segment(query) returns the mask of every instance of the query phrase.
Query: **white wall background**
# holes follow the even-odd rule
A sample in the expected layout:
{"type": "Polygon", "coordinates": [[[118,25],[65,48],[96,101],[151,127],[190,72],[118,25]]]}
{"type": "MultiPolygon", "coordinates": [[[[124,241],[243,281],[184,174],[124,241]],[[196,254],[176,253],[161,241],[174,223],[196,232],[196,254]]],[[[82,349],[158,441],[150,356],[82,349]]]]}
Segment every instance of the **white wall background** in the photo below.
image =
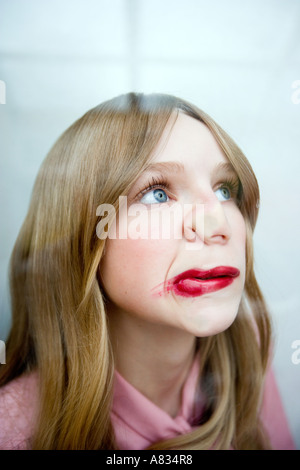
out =
{"type": "Polygon", "coordinates": [[[171,93],[192,101],[214,117],[240,145],[251,162],[259,180],[262,196],[261,212],[255,236],[257,275],[273,315],[277,336],[274,366],[293,434],[300,449],[300,364],[292,363],[292,342],[300,339],[300,306],[299,255],[300,225],[299,218],[300,130],[300,94],[292,86],[300,77],[300,0],[9,0],[0,0],[0,78],[6,85],[5,104],[0,104],[1,205],[0,278],[1,292],[0,339],[5,340],[9,328],[10,316],[7,289],[7,268],[10,252],[27,209],[32,186],[42,160],[60,133],[87,110],[102,101],[124,92],[131,91],[171,93]]]}

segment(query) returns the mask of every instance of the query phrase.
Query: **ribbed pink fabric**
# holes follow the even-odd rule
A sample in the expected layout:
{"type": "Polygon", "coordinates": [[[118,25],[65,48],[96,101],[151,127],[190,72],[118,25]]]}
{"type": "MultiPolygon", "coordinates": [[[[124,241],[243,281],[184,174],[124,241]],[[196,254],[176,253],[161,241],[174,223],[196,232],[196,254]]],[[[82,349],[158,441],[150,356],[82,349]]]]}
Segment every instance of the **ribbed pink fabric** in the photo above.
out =
{"type": "Polygon", "coordinates": [[[36,407],[38,400],[38,375],[35,373],[30,373],[17,378],[0,389],[0,450],[21,450],[30,449],[30,437],[33,431],[37,411],[36,407]]]}

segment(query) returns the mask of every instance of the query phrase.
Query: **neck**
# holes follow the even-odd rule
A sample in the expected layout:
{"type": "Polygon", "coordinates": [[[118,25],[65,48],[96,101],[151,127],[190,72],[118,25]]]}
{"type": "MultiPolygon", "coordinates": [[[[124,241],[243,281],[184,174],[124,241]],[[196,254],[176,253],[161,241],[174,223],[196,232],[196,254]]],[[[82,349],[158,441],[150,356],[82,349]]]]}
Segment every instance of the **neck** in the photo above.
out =
{"type": "Polygon", "coordinates": [[[110,335],[115,358],[116,369],[127,381],[154,403],[173,417],[177,415],[181,401],[181,392],[194,358],[196,338],[192,335],[179,329],[138,320],[125,313],[108,312],[110,335]]]}

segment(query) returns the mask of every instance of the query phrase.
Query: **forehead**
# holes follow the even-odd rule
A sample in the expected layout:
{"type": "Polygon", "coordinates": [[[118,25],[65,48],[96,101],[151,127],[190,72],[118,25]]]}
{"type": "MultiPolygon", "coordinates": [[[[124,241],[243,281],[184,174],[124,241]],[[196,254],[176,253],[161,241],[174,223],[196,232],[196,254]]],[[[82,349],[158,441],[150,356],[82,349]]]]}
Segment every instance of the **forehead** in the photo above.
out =
{"type": "Polygon", "coordinates": [[[153,163],[169,162],[174,161],[183,166],[186,171],[191,170],[191,171],[200,166],[207,169],[223,163],[228,163],[228,159],[224,154],[219,145],[210,131],[205,124],[179,111],[176,121],[170,121],[165,129],[151,161],[153,163]]]}

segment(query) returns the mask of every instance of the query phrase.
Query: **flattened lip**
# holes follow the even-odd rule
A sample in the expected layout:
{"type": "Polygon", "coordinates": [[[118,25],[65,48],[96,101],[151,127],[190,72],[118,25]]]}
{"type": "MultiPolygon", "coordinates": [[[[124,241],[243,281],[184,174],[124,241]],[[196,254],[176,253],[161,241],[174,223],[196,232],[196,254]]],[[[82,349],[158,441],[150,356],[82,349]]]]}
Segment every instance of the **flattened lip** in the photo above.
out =
{"type": "Polygon", "coordinates": [[[229,285],[240,275],[240,270],[234,267],[228,266],[218,266],[205,270],[196,268],[190,269],[179,274],[158,285],[152,289],[152,295],[161,297],[160,296],[173,292],[177,295],[187,297],[191,296],[195,297],[209,292],[213,292],[229,285]],[[192,288],[185,285],[185,280],[189,280],[193,281],[193,286],[192,288]]]}
{"type": "Polygon", "coordinates": [[[188,279],[196,279],[204,281],[212,279],[227,277],[228,278],[234,278],[239,276],[240,272],[237,268],[229,266],[219,266],[205,270],[201,269],[192,269],[185,271],[174,277],[171,281],[173,285],[178,283],[183,280],[188,279]]]}

